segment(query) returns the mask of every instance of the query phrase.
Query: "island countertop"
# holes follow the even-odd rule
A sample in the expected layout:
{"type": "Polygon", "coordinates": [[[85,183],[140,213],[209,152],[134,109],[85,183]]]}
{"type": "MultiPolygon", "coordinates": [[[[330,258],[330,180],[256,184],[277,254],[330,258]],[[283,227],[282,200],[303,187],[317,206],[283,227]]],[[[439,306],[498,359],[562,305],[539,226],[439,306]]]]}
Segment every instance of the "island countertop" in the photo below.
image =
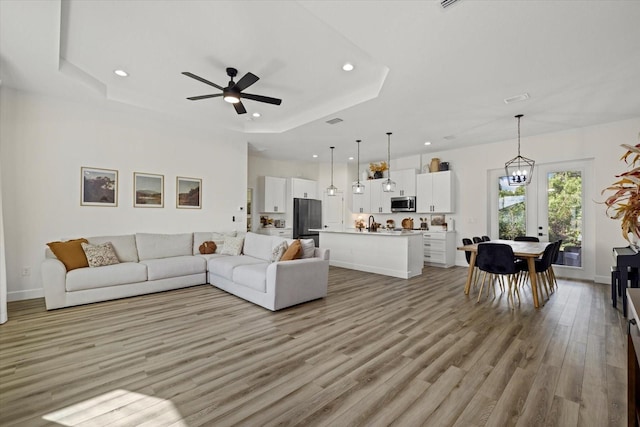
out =
{"type": "Polygon", "coordinates": [[[340,230],[318,229],[321,247],[330,249],[330,265],[380,274],[407,279],[421,274],[423,266],[423,236],[421,231],[400,231],[360,232],[353,229],[340,230]]]}

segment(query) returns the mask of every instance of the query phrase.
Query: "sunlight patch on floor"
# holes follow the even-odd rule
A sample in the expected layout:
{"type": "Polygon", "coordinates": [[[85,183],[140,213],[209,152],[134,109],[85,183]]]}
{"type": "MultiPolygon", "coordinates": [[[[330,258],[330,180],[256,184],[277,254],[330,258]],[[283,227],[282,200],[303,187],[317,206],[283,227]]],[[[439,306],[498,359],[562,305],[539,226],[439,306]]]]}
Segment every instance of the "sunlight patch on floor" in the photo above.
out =
{"type": "Polygon", "coordinates": [[[182,426],[187,427],[186,423],[182,421],[182,416],[171,401],[160,398],[126,390],[118,389],[94,397],[47,414],[41,417],[45,420],[65,426],[75,426],[82,423],[89,423],[93,425],[105,425],[110,423],[134,425],[140,425],[144,423],[151,425],[166,425],[173,422],[175,426],[182,426]]]}

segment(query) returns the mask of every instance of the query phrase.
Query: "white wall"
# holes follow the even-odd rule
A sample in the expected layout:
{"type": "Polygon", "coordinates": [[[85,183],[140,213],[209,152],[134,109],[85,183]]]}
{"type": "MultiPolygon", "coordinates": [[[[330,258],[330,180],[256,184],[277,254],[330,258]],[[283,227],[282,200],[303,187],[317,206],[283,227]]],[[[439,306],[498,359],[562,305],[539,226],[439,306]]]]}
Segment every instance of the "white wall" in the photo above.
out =
{"type": "Polygon", "coordinates": [[[0,155],[2,177],[9,300],[42,297],[40,269],[45,243],[63,238],[143,232],[173,233],[194,231],[244,229],[244,212],[237,209],[246,204],[247,172],[247,146],[245,138],[240,135],[218,135],[153,119],[146,112],[108,103],[78,104],[32,95],[3,88],[0,92],[0,155]],[[82,166],[119,170],[119,187],[118,207],[80,207],[80,170],[82,166]],[[133,176],[134,172],[163,174],[165,178],[165,208],[133,208],[133,176]],[[177,209],[175,201],[176,176],[202,178],[202,210],[177,209]],[[23,268],[30,268],[30,276],[22,276],[23,268]]]}

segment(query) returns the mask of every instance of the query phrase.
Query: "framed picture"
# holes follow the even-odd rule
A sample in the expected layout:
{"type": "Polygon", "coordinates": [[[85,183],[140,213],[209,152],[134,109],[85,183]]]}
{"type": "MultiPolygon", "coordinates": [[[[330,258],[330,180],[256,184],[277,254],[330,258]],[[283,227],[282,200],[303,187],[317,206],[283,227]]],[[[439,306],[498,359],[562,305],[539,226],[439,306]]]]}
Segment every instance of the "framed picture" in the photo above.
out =
{"type": "Polygon", "coordinates": [[[160,208],[164,207],[164,176],[162,175],[134,172],[134,207],[141,207],[160,208]]]}
{"type": "Polygon", "coordinates": [[[81,206],[93,206],[116,207],[118,198],[118,171],[116,170],[81,167],[81,206]]]}
{"type": "Polygon", "coordinates": [[[434,226],[443,226],[445,223],[445,215],[443,214],[441,215],[431,215],[431,225],[434,226]]]}
{"type": "Polygon", "coordinates": [[[177,195],[177,208],[194,209],[201,209],[201,190],[202,180],[197,178],[177,177],[176,191],[177,195]]]}

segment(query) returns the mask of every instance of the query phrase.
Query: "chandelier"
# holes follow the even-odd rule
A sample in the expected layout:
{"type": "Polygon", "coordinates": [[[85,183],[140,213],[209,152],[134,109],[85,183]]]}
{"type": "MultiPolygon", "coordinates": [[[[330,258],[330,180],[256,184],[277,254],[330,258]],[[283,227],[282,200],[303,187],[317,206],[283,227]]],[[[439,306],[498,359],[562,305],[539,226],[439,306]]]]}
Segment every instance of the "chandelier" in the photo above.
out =
{"type": "Polygon", "coordinates": [[[505,163],[505,170],[508,180],[509,186],[516,186],[527,185],[531,182],[535,161],[520,155],[520,120],[524,115],[519,114],[514,117],[518,119],[518,156],[505,163]]]}

